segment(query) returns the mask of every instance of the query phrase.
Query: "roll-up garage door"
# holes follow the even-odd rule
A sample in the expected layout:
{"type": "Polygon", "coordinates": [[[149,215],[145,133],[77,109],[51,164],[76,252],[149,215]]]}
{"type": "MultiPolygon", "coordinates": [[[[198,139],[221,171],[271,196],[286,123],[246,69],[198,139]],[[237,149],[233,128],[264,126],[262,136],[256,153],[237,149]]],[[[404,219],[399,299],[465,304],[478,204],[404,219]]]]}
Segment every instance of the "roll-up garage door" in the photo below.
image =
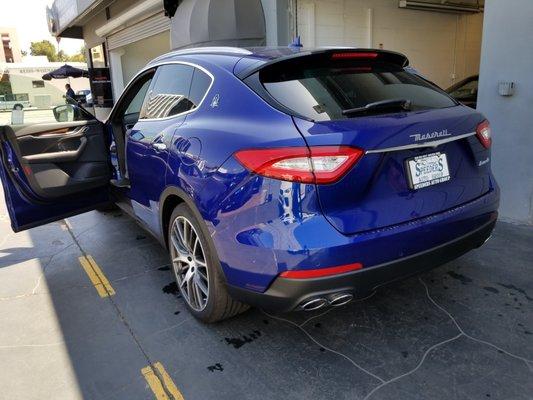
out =
{"type": "Polygon", "coordinates": [[[109,36],[107,40],[109,51],[149,37],[170,30],[170,19],[164,16],[164,12],[161,12],[151,17],[150,17],[109,36]]]}

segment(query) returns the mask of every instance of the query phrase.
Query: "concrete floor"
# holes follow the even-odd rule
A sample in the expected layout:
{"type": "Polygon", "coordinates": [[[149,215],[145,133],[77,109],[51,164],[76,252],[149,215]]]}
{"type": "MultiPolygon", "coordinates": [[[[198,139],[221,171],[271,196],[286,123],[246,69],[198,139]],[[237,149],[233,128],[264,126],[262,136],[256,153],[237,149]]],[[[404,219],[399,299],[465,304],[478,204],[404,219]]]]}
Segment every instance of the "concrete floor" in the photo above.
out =
{"type": "Polygon", "coordinates": [[[193,319],[177,296],[165,251],[129,218],[118,211],[106,214],[93,212],[18,234],[12,234],[3,202],[0,206],[0,399],[151,399],[155,398],[140,370],[159,361],[186,399],[533,399],[533,228],[499,223],[491,240],[483,247],[432,272],[381,290],[365,300],[321,314],[295,313],[273,317],[255,309],[227,322],[206,326],[193,319]],[[101,298],[77,258],[85,254],[92,256],[109,281],[116,294],[101,298]]]}

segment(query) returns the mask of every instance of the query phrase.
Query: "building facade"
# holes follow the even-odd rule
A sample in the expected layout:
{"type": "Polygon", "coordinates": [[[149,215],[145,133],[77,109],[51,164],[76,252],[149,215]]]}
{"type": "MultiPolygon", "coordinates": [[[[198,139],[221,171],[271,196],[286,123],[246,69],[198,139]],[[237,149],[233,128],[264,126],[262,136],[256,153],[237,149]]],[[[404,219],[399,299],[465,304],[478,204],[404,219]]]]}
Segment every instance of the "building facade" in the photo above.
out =
{"type": "MultiPolygon", "coordinates": [[[[229,44],[241,46],[266,45],[265,18],[261,0],[184,0],[175,2],[179,5],[171,17],[162,0],[145,0],[141,1],[121,0],[110,1],[106,0],[77,0],[76,6],[72,7],[73,0],[56,0],[48,13],[50,29],[54,35],[62,37],[80,38],[84,40],[88,49],[89,68],[109,68],[111,77],[112,90],[115,100],[120,95],[131,78],[152,59],[171,50],[196,44],[205,45],[229,44]]],[[[268,18],[276,18],[276,7],[270,7],[268,18]]],[[[98,115],[104,116],[110,109],[96,109],[98,115]]],[[[277,43],[280,39],[276,31],[275,39],[269,38],[277,43]]],[[[283,40],[288,43],[288,34],[283,40]]]]}
{"type": "MultiPolygon", "coordinates": [[[[23,57],[22,62],[10,63],[0,63],[0,77],[3,77],[2,81],[9,84],[9,92],[18,95],[22,94],[27,97],[32,107],[44,109],[60,104],[64,102],[65,88],[65,84],[69,83],[74,91],[89,89],[89,80],[85,78],[55,79],[48,81],[43,80],[42,76],[61,67],[65,63],[61,62],[48,62],[46,56],[31,57],[23,57]]],[[[83,63],[70,62],[69,65],[81,69],[86,69],[87,65],[83,63]]]]}
{"type": "Polygon", "coordinates": [[[274,46],[288,44],[298,35],[305,47],[346,46],[380,48],[402,52],[408,56],[413,66],[431,80],[445,88],[466,77],[479,73],[483,14],[477,0],[465,0],[460,3],[473,5],[460,10],[451,8],[428,11],[412,8],[399,7],[401,1],[395,0],[250,0],[245,2],[236,0],[176,0],[177,10],[172,19],[166,16],[163,0],[147,0],[134,2],[126,0],[77,0],[77,7],[66,7],[72,0],[56,0],[50,12],[54,35],[83,38],[94,54],[105,55],[104,59],[92,57],[111,69],[115,98],[134,74],[151,59],[169,50],[192,45],[241,44],[260,44],[274,46]]]}
{"type": "Polygon", "coordinates": [[[469,76],[478,74],[481,66],[479,109],[487,115],[495,128],[494,169],[502,187],[502,218],[533,224],[533,183],[527,162],[529,138],[525,119],[531,106],[530,71],[533,66],[528,57],[533,54],[521,38],[529,38],[531,33],[532,0],[488,0],[488,10],[485,16],[483,0],[327,0],[142,0],[56,0],[49,14],[51,30],[56,36],[84,38],[90,53],[90,67],[110,68],[114,98],[120,94],[131,77],[151,59],[172,49],[188,46],[225,45],[254,45],[285,46],[299,35],[305,47],[348,46],[393,50],[407,54],[413,67],[430,80],[445,88],[469,76]],[[516,94],[511,97],[498,95],[498,80],[516,83],[516,94]],[[174,16],[170,19],[164,4],[178,6],[174,16]],[[516,167],[507,161],[511,155],[520,165],[516,167]]]}
{"type": "Polygon", "coordinates": [[[18,63],[22,61],[22,55],[19,44],[17,33],[14,28],[0,27],[0,38],[1,42],[0,49],[0,63],[18,63]]]}

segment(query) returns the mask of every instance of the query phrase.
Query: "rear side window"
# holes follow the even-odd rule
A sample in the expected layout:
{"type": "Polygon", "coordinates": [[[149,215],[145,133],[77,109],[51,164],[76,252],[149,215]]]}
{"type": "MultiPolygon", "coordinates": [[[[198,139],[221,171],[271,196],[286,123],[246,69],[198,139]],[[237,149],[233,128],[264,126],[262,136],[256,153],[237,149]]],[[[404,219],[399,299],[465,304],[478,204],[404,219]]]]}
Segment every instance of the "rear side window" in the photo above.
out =
{"type": "Polygon", "coordinates": [[[202,101],[207,93],[211,85],[212,79],[210,76],[203,71],[195,67],[189,98],[195,108],[199,106],[202,101]]]}
{"type": "Polygon", "coordinates": [[[342,111],[366,106],[371,103],[390,100],[405,99],[411,101],[411,111],[427,109],[445,108],[455,106],[456,102],[434,85],[396,65],[390,64],[363,65],[356,63],[348,66],[346,62],[336,65],[332,61],[330,65],[306,66],[298,63],[292,67],[274,65],[270,67],[260,71],[259,79],[266,90],[277,102],[294,113],[316,121],[345,119],[352,116],[343,115],[342,111]]]}
{"type": "Polygon", "coordinates": [[[171,117],[193,110],[198,107],[205,96],[211,84],[212,79],[209,75],[197,68],[188,65],[180,64],[163,65],[158,68],[154,83],[151,88],[144,107],[143,119],[157,119],[171,117]]]}
{"type": "Polygon", "coordinates": [[[194,70],[192,66],[176,64],[160,66],[157,71],[154,84],[149,92],[143,118],[146,119],[152,119],[165,118],[177,115],[193,109],[193,103],[188,99],[194,70]]]}

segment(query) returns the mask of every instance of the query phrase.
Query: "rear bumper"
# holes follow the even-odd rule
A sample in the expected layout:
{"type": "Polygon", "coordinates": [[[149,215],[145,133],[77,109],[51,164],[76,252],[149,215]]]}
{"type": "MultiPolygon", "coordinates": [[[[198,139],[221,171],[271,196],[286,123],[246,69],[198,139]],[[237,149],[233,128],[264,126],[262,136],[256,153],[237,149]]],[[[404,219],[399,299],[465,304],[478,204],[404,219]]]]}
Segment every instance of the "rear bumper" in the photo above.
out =
{"type": "Polygon", "coordinates": [[[316,297],[325,297],[340,292],[349,292],[358,297],[362,297],[377,288],[390,283],[434,268],[459,257],[469,251],[482,245],[490,236],[496,222],[497,213],[493,213],[489,221],[464,235],[442,244],[415,254],[353,272],[328,277],[309,279],[289,279],[277,277],[265,292],[261,293],[240,288],[230,285],[228,288],[232,296],[248,304],[270,310],[284,312],[296,309],[303,301],[316,297]]]}

